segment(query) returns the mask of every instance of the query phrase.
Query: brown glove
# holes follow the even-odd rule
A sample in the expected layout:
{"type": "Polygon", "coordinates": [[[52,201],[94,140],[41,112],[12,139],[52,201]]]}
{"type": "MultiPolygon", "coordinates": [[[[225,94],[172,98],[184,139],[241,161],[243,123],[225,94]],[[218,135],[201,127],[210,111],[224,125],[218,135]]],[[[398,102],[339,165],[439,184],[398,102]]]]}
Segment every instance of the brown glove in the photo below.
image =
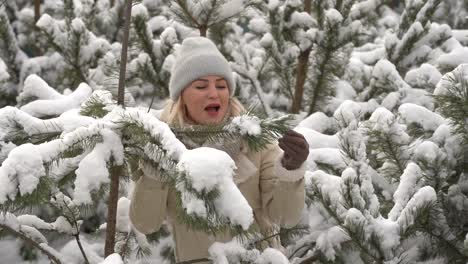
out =
{"type": "Polygon", "coordinates": [[[289,130],[283,137],[278,140],[280,148],[284,150],[284,155],[281,161],[283,167],[289,170],[293,170],[298,169],[307,158],[309,154],[309,146],[303,135],[293,130],[289,130]]]}

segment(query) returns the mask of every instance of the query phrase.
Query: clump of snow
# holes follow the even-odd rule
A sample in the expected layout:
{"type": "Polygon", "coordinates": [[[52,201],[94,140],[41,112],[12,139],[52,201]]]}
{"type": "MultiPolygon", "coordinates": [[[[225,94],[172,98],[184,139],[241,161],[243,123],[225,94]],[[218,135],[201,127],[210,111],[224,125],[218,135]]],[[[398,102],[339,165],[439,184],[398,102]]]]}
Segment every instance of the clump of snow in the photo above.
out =
{"type": "Polygon", "coordinates": [[[316,244],[317,249],[321,251],[325,256],[328,260],[333,261],[335,260],[336,249],[337,250],[341,249],[341,243],[348,241],[352,238],[339,226],[334,226],[323,232],[320,235],[317,239],[316,244]]]}
{"type": "Polygon", "coordinates": [[[80,163],[76,173],[74,196],[73,198],[75,203],[79,204],[90,203],[92,202],[90,192],[99,190],[102,185],[110,182],[109,171],[107,164],[113,157],[114,165],[119,165],[123,163],[123,146],[119,136],[112,131],[104,128],[100,133],[102,134],[103,142],[97,144],[94,148],[80,163]]]}
{"type": "Polygon", "coordinates": [[[343,17],[339,11],[333,8],[332,8],[325,10],[325,15],[327,20],[331,27],[335,26],[335,25],[340,23],[343,21],[343,17]]]}
{"type": "Polygon", "coordinates": [[[430,64],[424,63],[419,68],[408,71],[405,76],[404,80],[412,87],[425,88],[429,85],[431,87],[435,87],[442,77],[442,75],[437,69],[437,68],[430,64]]]}
{"type": "Polygon", "coordinates": [[[257,264],[288,264],[290,263],[286,256],[278,250],[273,248],[266,248],[255,262],[257,264]]]}
{"type": "Polygon", "coordinates": [[[310,150],[311,149],[324,148],[339,148],[340,144],[339,139],[337,135],[326,135],[316,131],[315,130],[304,127],[296,127],[294,130],[302,134],[305,138],[309,145],[310,150]]]}
{"type": "Polygon", "coordinates": [[[413,225],[416,219],[414,213],[415,209],[420,208],[428,203],[436,202],[437,198],[435,190],[429,186],[424,186],[416,192],[410,200],[406,205],[399,216],[396,221],[404,233],[404,231],[408,228],[413,225]]]}
{"type": "Polygon", "coordinates": [[[118,201],[117,209],[116,222],[116,230],[120,232],[129,232],[131,227],[129,219],[129,215],[130,201],[129,199],[125,197],[121,197],[118,201]]]}
{"type": "Polygon", "coordinates": [[[268,23],[262,18],[254,18],[250,20],[248,26],[254,33],[260,34],[265,33],[269,30],[268,23]]]}
{"type": "Polygon", "coordinates": [[[0,168],[0,203],[4,203],[7,199],[7,198],[14,199],[19,189],[20,194],[24,195],[32,193],[36,188],[41,177],[45,175],[45,171],[41,154],[33,144],[27,143],[14,149],[9,153],[8,157],[2,164],[0,168]]]}
{"type": "Polygon", "coordinates": [[[385,253],[389,253],[393,252],[396,247],[400,244],[400,235],[399,230],[400,232],[399,226],[394,221],[380,217],[373,221],[373,228],[374,233],[378,235],[381,239],[380,240],[381,242],[380,247],[385,253]]]}
{"type": "Polygon", "coordinates": [[[455,49],[448,54],[444,54],[442,55],[437,58],[437,64],[445,68],[453,68],[461,64],[465,64],[468,63],[468,47],[461,47],[456,49],[455,49]]]}
{"type": "MultiPolygon", "coordinates": [[[[213,148],[203,147],[185,151],[180,158],[177,168],[186,179],[182,179],[187,183],[197,192],[208,192],[218,188],[220,196],[216,198],[214,202],[218,212],[229,219],[232,223],[240,225],[246,230],[253,221],[253,212],[248,203],[233,181],[234,171],[236,167],[234,162],[227,153],[213,148]]],[[[189,202],[192,207],[190,210],[197,214],[199,211],[203,217],[206,211],[204,203],[200,203],[200,200],[186,191],[182,183],[177,183],[176,188],[183,193],[188,193],[184,197],[185,202],[189,202]]]]}
{"type": "Polygon", "coordinates": [[[414,163],[409,163],[401,176],[399,185],[393,196],[395,204],[391,210],[388,215],[389,219],[395,221],[399,216],[404,207],[409,200],[416,191],[417,189],[417,185],[418,181],[422,178],[422,172],[418,165],[414,163]]]}
{"type": "Polygon", "coordinates": [[[423,160],[427,162],[429,163],[427,164],[435,164],[436,161],[439,157],[439,159],[445,155],[436,144],[430,141],[424,141],[415,148],[414,153],[414,159],[419,160],[423,160]]]}
{"type": "Polygon", "coordinates": [[[259,135],[261,132],[261,128],[260,124],[261,120],[258,117],[254,116],[248,116],[244,115],[242,116],[237,116],[233,118],[231,122],[231,126],[237,130],[243,135],[254,135],[252,136],[259,135]]]}
{"type": "Polygon", "coordinates": [[[117,253],[113,253],[104,259],[105,260],[99,263],[100,264],[124,264],[124,263],[121,256],[117,253]]]}
{"type": "Polygon", "coordinates": [[[0,83],[5,81],[11,76],[8,73],[6,64],[4,62],[1,58],[0,60],[0,83]]]}
{"type": "Polygon", "coordinates": [[[140,16],[144,18],[144,19],[148,18],[148,11],[144,4],[138,3],[140,4],[133,5],[132,8],[131,13],[132,17],[135,17],[140,16]]]}
{"type": "Polygon", "coordinates": [[[29,103],[21,107],[20,109],[25,112],[33,116],[54,116],[59,115],[65,111],[79,107],[92,93],[92,88],[88,85],[82,82],[75,91],[71,94],[63,97],[59,99],[41,100],[36,100],[29,103]]]}
{"type": "Polygon", "coordinates": [[[421,106],[409,103],[405,103],[400,106],[398,110],[401,117],[405,122],[407,124],[415,123],[421,126],[424,130],[429,131],[436,131],[437,127],[445,123],[444,118],[438,114],[431,111],[421,106]]]}

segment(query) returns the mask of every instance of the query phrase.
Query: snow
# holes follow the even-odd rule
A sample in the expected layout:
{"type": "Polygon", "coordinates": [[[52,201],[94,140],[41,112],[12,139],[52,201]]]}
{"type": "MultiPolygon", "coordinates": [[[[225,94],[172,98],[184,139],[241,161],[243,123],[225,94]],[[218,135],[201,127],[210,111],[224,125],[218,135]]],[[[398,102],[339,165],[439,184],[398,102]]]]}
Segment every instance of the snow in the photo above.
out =
{"type": "Polygon", "coordinates": [[[125,197],[121,197],[118,201],[117,210],[116,225],[116,229],[120,232],[129,232],[131,227],[129,216],[130,201],[129,199],[125,197]]]}
{"type": "Polygon", "coordinates": [[[121,257],[118,253],[114,253],[105,258],[106,259],[98,264],[124,264],[124,263],[121,257]]]}
{"type": "Polygon", "coordinates": [[[144,19],[146,20],[148,17],[148,11],[144,4],[138,3],[140,4],[133,5],[132,8],[131,13],[132,17],[136,17],[140,16],[144,19]]]}
{"type": "Polygon", "coordinates": [[[43,162],[40,153],[34,145],[28,143],[20,146],[14,149],[9,153],[8,157],[2,164],[0,168],[0,203],[4,203],[7,199],[7,198],[14,199],[18,191],[23,196],[32,193],[36,188],[39,183],[40,178],[45,175],[45,170],[42,163],[43,162]]]}
{"type": "Polygon", "coordinates": [[[255,262],[255,263],[262,264],[288,264],[290,263],[288,259],[287,259],[285,255],[276,249],[272,248],[266,248],[255,262]]]}
{"type": "Polygon", "coordinates": [[[414,159],[419,160],[423,160],[427,162],[427,164],[436,164],[437,159],[441,159],[443,156],[443,154],[439,148],[436,144],[430,141],[424,141],[415,148],[414,153],[414,159]]]}
{"type": "Polygon", "coordinates": [[[414,87],[423,88],[427,85],[431,85],[431,86],[435,87],[442,77],[442,74],[438,71],[436,67],[432,66],[431,64],[423,63],[419,68],[413,69],[407,72],[404,79],[410,86],[414,87]]]}
{"type": "Polygon", "coordinates": [[[335,124],[333,119],[327,116],[322,112],[315,112],[301,121],[298,125],[298,127],[303,127],[311,129],[316,131],[320,133],[324,133],[325,131],[329,130],[334,127],[335,124]]]}
{"type": "MultiPolygon", "coordinates": [[[[54,116],[59,115],[66,111],[79,107],[92,93],[92,88],[88,85],[82,82],[75,90],[72,94],[63,97],[59,99],[55,95],[54,97],[58,99],[41,100],[37,100],[29,103],[19,109],[33,116],[39,117],[46,116],[54,116]]],[[[46,93],[42,93],[43,96],[46,93]]]]}
{"type": "Polygon", "coordinates": [[[311,149],[324,148],[339,148],[340,144],[339,139],[337,135],[327,135],[305,127],[296,127],[294,130],[297,132],[301,133],[305,138],[309,145],[310,150],[311,149]]]}
{"type": "Polygon", "coordinates": [[[221,6],[219,14],[217,18],[218,21],[228,18],[236,14],[241,12],[244,8],[244,0],[229,0],[231,1],[227,1],[221,6]]]}
{"type": "Polygon", "coordinates": [[[263,18],[254,18],[250,20],[248,26],[252,31],[258,34],[260,34],[268,32],[269,30],[268,24],[266,22],[263,18]]]}
{"type": "Polygon", "coordinates": [[[229,128],[237,130],[242,134],[240,135],[248,135],[255,136],[260,134],[261,133],[261,129],[260,124],[261,120],[257,117],[256,116],[252,116],[242,115],[243,116],[238,116],[233,118],[230,125],[231,127],[229,128]]]}
{"type": "Polygon", "coordinates": [[[112,158],[113,162],[113,166],[123,165],[123,146],[120,137],[111,130],[104,129],[100,131],[103,141],[97,144],[91,152],[81,161],[77,170],[76,171],[76,178],[74,184],[75,186],[73,198],[75,203],[80,204],[92,203],[91,192],[98,191],[101,186],[110,182],[108,164],[112,158]]]}
{"type": "Polygon", "coordinates": [[[393,197],[395,203],[388,215],[388,218],[394,222],[399,216],[404,207],[409,200],[412,196],[417,190],[418,186],[417,187],[419,180],[423,177],[422,172],[418,165],[414,163],[409,163],[406,167],[403,174],[401,175],[400,182],[397,189],[394,193],[393,197]]]}
{"type": "Polygon", "coordinates": [[[343,21],[343,17],[339,11],[333,8],[332,8],[325,10],[325,15],[330,27],[332,27],[339,23],[340,23],[343,21]]]}
{"type": "Polygon", "coordinates": [[[456,66],[464,63],[468,63],[468,47],[462,47],[455,49],[448,54],[444,54],[438,57],[437,60],[437,64],[442,67],[447,68],[452,68],[456,67],[456,66]]]}
{"type": "Polygon", "coordinates": [[[410,227],[414,222],[414,210],[428,203],[434,202],[437,199],[436,194],[433,188],[429,186],[424,186],[416,192],[406,205],[399,216],[396,221],[402,229],[403,232],[406,228],[410,227]]]}
{"type": "Polygon", "coordinates": [[[0,83],[6,81],[10,76],[8,72],[7,71],[7,67],[6,65],[2,59],[0,59],[0,83]]]}
{"type": "MultiPolygon", "coordinates": [[[[244,196],[243,196],[235,185],[232,178],[234,173],[235,164],[228,154],[222,151],[211,148],[203,147],[185,151],[180,158],[177,168],[186,178],[183,182],[186,182],[199,193],[204,192],[208,193],[216,188],[219,190],[219,197],[215,198],[215,204],[218,212],[229,219],[234,224],[241,225],[245,231],[253,221],[253,212],[244,196]]],[[[206,216],[206,209],[204,204],[199,199],[192,195],[185,195],[183,198],[183,203],[190,207],[186,207],[188,212],[192,212],[202,217],[206,216]]],[[[182,183],[177,183],[176,188],[182,193],[187,193],[182,183]]]]}
{"type": "Polygon", "coordinates": [[[421,126],[424,130],[428,131],[435,131],[438,127],[446,122],[444,118],[438,114],[431,111],[424,107],[414,104],[409,103],[405,103],[399,107],[398,111],[402,119],[407,124],[415,123],[421,126]]]}
{"type": "Polygon", "coordinates": [[[330,262],[335,260],[336,249],[341,249],[341,243],[351,240],[351,238],[340,226],[335,226],[321,233],[317,239],[316,244],[317,249],[321,251],[330,262]]]}
{"type": "Polygon", "coordinates": [[[292,15],[291,14],[291,19],[289,23],[290,28],[291,27],[295,26],[304,27],[308,28],[313,26],[314,22],[313,18],[306,12],[300,12],[294,11],[292,15]]]}

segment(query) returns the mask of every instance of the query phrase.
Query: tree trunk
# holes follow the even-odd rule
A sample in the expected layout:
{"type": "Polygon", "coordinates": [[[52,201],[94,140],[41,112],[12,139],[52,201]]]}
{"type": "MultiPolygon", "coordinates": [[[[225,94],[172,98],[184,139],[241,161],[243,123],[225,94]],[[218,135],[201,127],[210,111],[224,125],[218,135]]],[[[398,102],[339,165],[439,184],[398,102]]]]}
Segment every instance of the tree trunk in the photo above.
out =
{"type": "MultiPolygon", "coordinates": [[[[117,166],[113,165],[111,171],[111,178],[109,198],[108,203],[107,226],[106,231],[105,254],[106,257],[113,253],[114,254],[116,225],[116,220],[119,185],[119,178],[123,170],[122,171],[123,166],[117,166]]],[[[123,107],[124,107],[125,78],[127,58],[128,43],[131,17],[132,0],[127,0],[125,8],[125,15],[124,34],[122,44],[121,59],[119,79],[118,90],[117,103],[123,107]]]]}
{"type": "Polygon", "coordinates": [[[34,21],[35,23],[39,20],[41,13],[40,15],[40,10],[41,0],[34,0],[34,21]]]}
{"type": "Polygon", "coordinates": [[[296,82],[295,86],[293,102],[292,103],[291,112],[297,114],[301,110],[302,102],[304,91],[304,86],[307,76],[308,65],[309,57],[311,50],[310,48],[306,50],[301,52],[299,56],[297,69],[296,82]]]}
{"type": "MultiPolygon", "coordinates": [[[[297,114],[301,109],[304,92],[304,86],[307,76],[309,56],[311,51],[311,47],[306,50],[301,52],[298,59],[298,63],[297,70],[295,87],[294,91],[294,95],[291,108],[291,112],[297,114]]],[[[304,0],[304,12],[311,13],[311,0],[304,0]]]]}
{"type": "Polygon", "coordinates": [[[204,25],[200,25],[199,29],[200,33],[200,36],[205,37],[207,36],[207,31],[208,27],[204,25]]]}
{"type": "Polygon", "coordinates": [[[118,199],[119,183],[119,178],[121,174],[122,170],[122,166],[117,166],[113,165],[111,169],[111,175],[110,192],[108,202],[107,224],[106,231],[105,253],[105,257],[106,257],[114,253],[115,242],[116,224],[116,219],[118,199]]]}

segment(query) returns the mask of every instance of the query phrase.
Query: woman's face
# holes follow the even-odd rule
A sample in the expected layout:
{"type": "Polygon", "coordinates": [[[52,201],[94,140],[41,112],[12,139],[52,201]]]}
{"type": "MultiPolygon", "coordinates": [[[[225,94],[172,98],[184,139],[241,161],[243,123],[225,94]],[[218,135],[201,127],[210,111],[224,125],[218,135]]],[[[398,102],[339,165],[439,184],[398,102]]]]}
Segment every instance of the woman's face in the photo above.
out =
{"type": "Polygon", "coordinates": [[[182,91],[181,96],[187,112],[188,117],[193,121],[198,124],[208,125],[209,124],[213,125],[221,123],[227,111],[229,102],[230,93],[226,82],[223,77],[212,75],[208,75],[200,78],[194,81],[182,91]]]}

